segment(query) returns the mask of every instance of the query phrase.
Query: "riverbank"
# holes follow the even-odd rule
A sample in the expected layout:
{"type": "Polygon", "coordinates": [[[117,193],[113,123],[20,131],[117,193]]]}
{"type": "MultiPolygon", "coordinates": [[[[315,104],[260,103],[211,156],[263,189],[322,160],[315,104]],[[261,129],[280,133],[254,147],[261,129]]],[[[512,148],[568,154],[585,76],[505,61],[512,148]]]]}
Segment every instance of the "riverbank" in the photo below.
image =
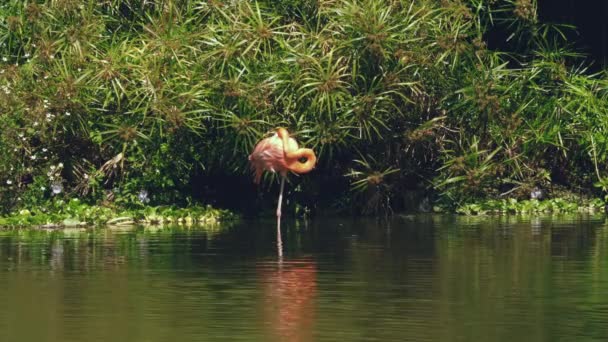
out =
{"type": "Polygon", "coordinates": [[[544,200],[530,199],[532,200],[519,200],[510,197],[510,199],[492,200],[488,200],[462,205],[456,208],[455,212],[459,214],[466,215],[517,214],[543,214],[556,213],[560,214],[569,213],[598,213],[605,212],[605,202],[600,199],[591,199],[575,200],[563,198],[556,198],[544,200]]]}
{"type": "Polygon", "coordinates": [[[0,227],[29,227],[50,228],[73,227],[106,226],[115,226],[139,224],[159,225],[164,224],[193,225],[208,225],[234,221],[238,219],[238,215],[226,210],[197,205],[185,207],[169,206],[144,206],[133,208],[125,208],[86,204],[77,199],[66,201],[60,200],[54,201],[51,205],[43,207],[23,209],[11,213],[0,218],[0,227]]]}
{"type": "MultiPolygon", "coordinates": [[[[229,210],[197,205],[185,207],[171,206],[143,206],[135,208],[125,208],[86,204],[77,199],[72,199],[68,201],[58,200],[47,206],[34,208],[25,208],[0,217],[0,228],[18,228],[22,227],[39,228],[53,228],[76,227],[143,225],[162,225],[173,224],[189,226],[196,225],[213,225],[233,222],[240,219],[240,215],[229,210]]],[[[543,216],[549,214],[596,214],[605,212],[605,202],[600,199],[581,199],[563,198],[520,200],[511,198],[498,200],[486,200],[461,205],[451,209],[435,205],[432,210],[436,213],[455,214],[465,216],[520,215],[543,216]]]]}

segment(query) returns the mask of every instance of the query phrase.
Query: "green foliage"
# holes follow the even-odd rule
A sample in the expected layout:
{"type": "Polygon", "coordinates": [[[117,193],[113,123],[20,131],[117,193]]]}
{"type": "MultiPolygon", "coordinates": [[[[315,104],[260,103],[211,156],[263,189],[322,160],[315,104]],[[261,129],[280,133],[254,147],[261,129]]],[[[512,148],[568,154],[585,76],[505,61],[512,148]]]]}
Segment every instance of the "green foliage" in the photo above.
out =
{"type": "Polygon", "coordinates": [[[363,157],[359,160],[355,160],[356,165],[347,175],[352,181],[352,189],[358,196],[362,198],[359,202],[365,204],[361,211],[364,213],[371,213],[375,214],[392,211],[390,200],[392,196],[392,185],[386,178],[391,175],[399,172],[399,169],[395,169],[390,166],[381,171],[377,171],[380,167],[379,162],[372,156],[368,156],[367,158],[363,157]]]}
{"type": "Polygon", "coordinates": [[[190,225],[197,224],[201,225],[216,224],[220,222],[229,222],[235,220],[236,216],[228,211],[215,209],[210,207],[194,206],[183,208],[171,206],[156,207],[144,206],[128,210],[99,206],[94,206],[83,203],[77,199],[73,199],[67,202],[58,199],[46,206],[41,206],[30,209],[23,209],[0,218],[0,227],[12,227],[39,226],[43,227],[117,225],[150,224],[155,225],[172,223],[190,225]]]}
{"type": "Polygon", "coordinates": [[[574,201],[561,198],[557,198],[539,201],[535,199],[519,201],[513,198],[509,199],[495,200],[489,200],[476,203],[471,203],[460,206],[456,210],[457,213],[465,215],[509,214],[530,214],[553,213],[563,214],[564,213],[591,213],[604,211],[605,202],[599,199],[580,201],[574,201]]]}
{"type": "Polygon", "coordinates": [[[535,0],[426,0],[422,1],[348,0],[213,1],[199,0],[148,1],[6,1],[0,5],[0,169],[0,209],[7,211],[77,197],[87,203],[111,202],[126,208],[139,206],[138,192],[148,190],[152,204],[190,203],[193,197],[207,198],[192,186],[197,178],[220,173],[248,177],[247,154],[265,133],[281,125],[289,128],[304,146],[315,148],[320,158],[315,174],[338,178],[347,175],[353,182],[354,206],[374,213],[391,209],[391,199],[411,190],[432,187],[445,199],[460,205],[475,198],[505,195],[525,198],[531,188],[555,183],[588,189],[605,182],[603,173],[608,163],[608,80],[605,74],[588,75],[577,56],[566,48],[565,28],[538,22],[535,0]],[[497,27],[509,33],[508,53],[487,49],[483,34],[497,27]],[[382,185],[368,186],[375,175],[381,175],[382,185]],[[60,195],[51,191],[53,185],[63,187],[60,195]]]}

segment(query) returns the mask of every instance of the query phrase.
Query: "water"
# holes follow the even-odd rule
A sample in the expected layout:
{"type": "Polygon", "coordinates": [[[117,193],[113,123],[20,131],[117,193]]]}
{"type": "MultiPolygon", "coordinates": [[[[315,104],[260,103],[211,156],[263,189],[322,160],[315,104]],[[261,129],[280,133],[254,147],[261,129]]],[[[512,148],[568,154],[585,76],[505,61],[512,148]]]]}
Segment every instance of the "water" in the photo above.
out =
{"type": "Polygon", "coordinates": [[[0,341],[497,341],[608,341],[608,228],[603,217],[507,218],[483,219],[446,216],[410,216],[383,222],[359,220],[318,220],[307,222],[283,221],[283,260],[278,261],[274,222],[246,222],[226,229],[140,228],[52,231],[5,231],[0,234],[0,341]]]}

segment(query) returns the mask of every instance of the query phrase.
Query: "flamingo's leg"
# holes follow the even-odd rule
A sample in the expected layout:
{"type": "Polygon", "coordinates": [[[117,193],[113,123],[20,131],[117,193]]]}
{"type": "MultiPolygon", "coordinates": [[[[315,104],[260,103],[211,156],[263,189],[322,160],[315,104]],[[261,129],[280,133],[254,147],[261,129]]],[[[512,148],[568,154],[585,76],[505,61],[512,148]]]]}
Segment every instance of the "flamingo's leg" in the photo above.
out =
{"type": "Polygon", "coordinates": [[[282,198],[283,200],[284,185],[286,177],[285,175],[282,175],[280,189],[280,193],[279,195],[277,209],[276,214],[278,219],[280,220],[281,216],[282,198]]]}
{"type": "Polygon", "coordinates": [[[282,258],[282,248],[281,227],[280,229],[281,212],[282,200],[286,175],[282,175],[280,190],[276,214],[277,216],[277,242],[278,254],[280,261],[282,258]]]}

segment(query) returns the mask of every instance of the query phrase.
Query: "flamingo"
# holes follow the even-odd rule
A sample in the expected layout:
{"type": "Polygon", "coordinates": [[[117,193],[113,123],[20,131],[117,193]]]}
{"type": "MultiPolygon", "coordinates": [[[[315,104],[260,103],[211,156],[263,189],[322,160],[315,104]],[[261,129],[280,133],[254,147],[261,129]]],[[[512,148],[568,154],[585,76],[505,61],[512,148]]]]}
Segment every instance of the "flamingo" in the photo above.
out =
{"type": "Polygon", "coordinates": [[[276,213],[277,219],[277,231],[280,237],[280,226],[281,210],[285,179],[289,171],[299,174],[310,172],[314,167],[316,163],[316,158],[313,149],[299,148],[297,141],[290,137],[288,131],[284,128],[278,128],[273,135],[258,142],[253,151],[248,157],[252,171],[254,171],[254,183],[259,184],[264,171],[278,172],[281,176],[281,180],[280,191],[276,213]]]}

